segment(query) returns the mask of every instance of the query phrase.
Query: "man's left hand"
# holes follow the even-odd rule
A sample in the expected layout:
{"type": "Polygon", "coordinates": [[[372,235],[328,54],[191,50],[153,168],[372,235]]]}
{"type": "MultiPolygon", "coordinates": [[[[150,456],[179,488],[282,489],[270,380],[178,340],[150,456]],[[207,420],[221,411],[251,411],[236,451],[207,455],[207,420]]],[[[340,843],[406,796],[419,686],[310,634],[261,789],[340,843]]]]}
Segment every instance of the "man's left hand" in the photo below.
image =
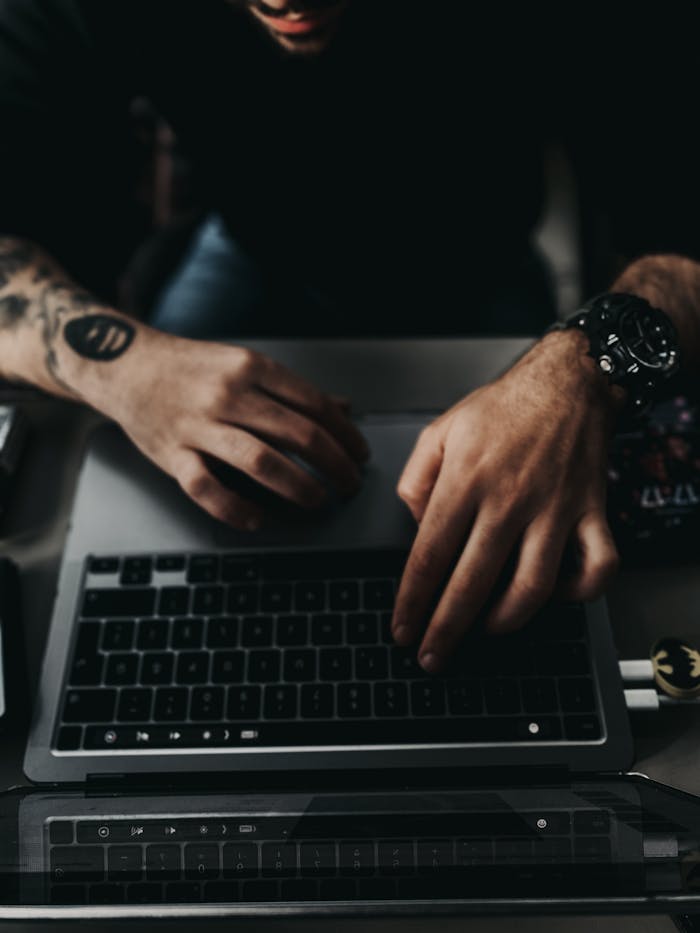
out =
{"type": "Polygon", "coordinates": [[[472,393],[433,422],[421,434],[399,482],[398,491],[419,525],[398,593],[392,627],[394,638],[401,646],[413,643],[423,634],[419,650],[420,664],[431,673],[442,669],[462,638],[478,619],[489,633],[505,633],[521,627],[554,593],[566,599],[591,599],[600,594],[617,568],[618,558],[605,515],[607,446],[620,400],[587,354],[588,342],[583,333],[572,330],[548,334],[504,375],[472,393]],[[578,552],[578,570],[563,583],[557,580],[564,550],[570,540],[578,552]]]}

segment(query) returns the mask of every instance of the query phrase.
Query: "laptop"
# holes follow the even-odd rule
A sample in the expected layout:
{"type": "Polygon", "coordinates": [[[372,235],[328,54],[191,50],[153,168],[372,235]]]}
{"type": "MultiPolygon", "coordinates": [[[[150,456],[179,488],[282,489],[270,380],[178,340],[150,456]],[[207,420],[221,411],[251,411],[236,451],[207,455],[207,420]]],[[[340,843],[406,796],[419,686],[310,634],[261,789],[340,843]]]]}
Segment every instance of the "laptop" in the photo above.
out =
{"type": "MultiPolygon", "coordinates": [[[[393,645],[389,629],[393,599],[416,528],[394,489],[419,432],[434,415],[396,412],[363,416],[359,423],[373,451],[362,489],[351,502],[302,521],[283,512],[254,534],[232,531],[203,514],[112,425],[101,426],[91,437],[79,478],[24,766],[29,780],[52,788],[28,793],[19,804],[19,864],[42,879],[40,901],[96,910],[102,904],[152,903],[178,910],[216,902],[216,911],[314,909],[348,912],[399,910],[422,889],[426,905],[455,903],[454,879],[431,890],[397,881],[408,856],[414,882],[429,854],[423,844],[444,840],[436,867],[459,868],[458,846],[472,838],[483,841],[488,865],[502,864],[494,839],[517,837],[512,823],[491,835],[483,819],[467,831],[468,814],[521,808],[527,842],[507,872],[551,825],[542,806],[558,788],[570,828],[577,810],[591,807],[570,796],[574,781],[618,780],[632,760],[632,740],[605,603],[549,605],[520,633],[502,638],[469,637],[446,674],[428,677],[416,663],[415,651],[393,645]],[[515,805],[510,797],[479,797],[484,788],[515,786],[541,794],[515,805]],[[294,825],[316,807],[331,820],[296,840],[294,825]],[[438,813],[455,813],[454,835],[430,832],[438,813]],[[252,833],[254,849],[226,849],[252,833]],[[314,860],[304,845],[326,841],[314,860]],[[307,877],[311,861],[322,875],[307,877]],[[193,850],[206,834],[208,849],[193,850]],[[342,812],[342,833],[333,821],[342,812]],[[387,863],[399,862],[394,878],[387,863]]],[[[565,859],[580,864],[570,830],[568,845],[532,849],[525,871],[565,859]]],[[[602,896],[603,888],[592,886],[587,897],[602,896]]]]}

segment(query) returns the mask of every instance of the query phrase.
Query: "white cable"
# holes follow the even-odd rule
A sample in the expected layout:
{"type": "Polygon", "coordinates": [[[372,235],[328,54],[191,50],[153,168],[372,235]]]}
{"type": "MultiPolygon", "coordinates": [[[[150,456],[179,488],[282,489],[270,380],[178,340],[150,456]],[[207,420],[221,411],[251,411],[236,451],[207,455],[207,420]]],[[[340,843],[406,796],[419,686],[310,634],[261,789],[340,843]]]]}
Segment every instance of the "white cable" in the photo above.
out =
{"type": "Polygon", "coordinates": [[[660,698],[655,689],[624,689],[624,695],[628,710],[633,711],[654,711],[659,709],[660,703],[660,698]]]}
{"type": "Polygon", "coordinates": [[[651,660],[647,659],[641,659],[637,660],[623,660],[619,662],[620,673],[624,682],[653,682],[654,676],[654,669],[651,660]]]}

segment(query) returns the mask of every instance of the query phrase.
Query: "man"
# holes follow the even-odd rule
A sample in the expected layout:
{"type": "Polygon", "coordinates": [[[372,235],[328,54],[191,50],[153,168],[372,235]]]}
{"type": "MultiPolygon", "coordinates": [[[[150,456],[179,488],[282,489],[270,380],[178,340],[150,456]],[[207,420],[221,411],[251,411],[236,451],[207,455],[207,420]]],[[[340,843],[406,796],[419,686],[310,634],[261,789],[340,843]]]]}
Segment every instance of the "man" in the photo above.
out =
{"type": "MultiPolygon", "coordinates": [[[[307,509],[324,500],[324,487],[279,449],[297,452],[348,495],[356,488],[368,452],[342,401],[325,395],[271,360],[239,347],[173,335],[119,312],[107,285],[122,255],[129,153],[120,119],[130,94],[147,93],[174,128],[240,254],[277,296],[260,305],[229,297],[235,333],[246,333],[263,311],[270,331],[414,333],[507,329],[541,331],[549,315],[527,240],[540,203],[539,158],[547,115],[532,52],[516,26],[491,46],[471,13],[460,30],[451,11],[448,30],[439,15],[360,0],[265,0],[151,3],[7,0],[0,7],[0,177],[0,376],[32,383],[60,397],[81,400],[118,422],[143,453],[174,478],[201,508],[236,527],[256,529],[264,518],[259,509],[217,480],[211,458],[233,465],[264,487],[307,509]]],[[[605,517],[605,446],[625,393],[609,385],[589,355],[586,334],[571,329],[544,337],[502,377],[457,403],[422,433],[397,488],[419,525],[397,600],[392,632],[400,644],[418,643],[420,664],[436,672],[480,614],[494,634],[518,628],[553,594],[567,541],[577,548],[580,566],[559,590],[571,598],[589,599],[602,591],[618,561],[605,517]]],[[[697,353],[693,291],[677,293],[671,278],[660,291],[645,265],[630,268],[614,287],[658,301],[677,324],[688,360],[697,353]]],[[[694,266],[682,269],[688,282],[696,283],[694,266]]],[[[192,303],[207,305],[206,289],[192,303]]]]}

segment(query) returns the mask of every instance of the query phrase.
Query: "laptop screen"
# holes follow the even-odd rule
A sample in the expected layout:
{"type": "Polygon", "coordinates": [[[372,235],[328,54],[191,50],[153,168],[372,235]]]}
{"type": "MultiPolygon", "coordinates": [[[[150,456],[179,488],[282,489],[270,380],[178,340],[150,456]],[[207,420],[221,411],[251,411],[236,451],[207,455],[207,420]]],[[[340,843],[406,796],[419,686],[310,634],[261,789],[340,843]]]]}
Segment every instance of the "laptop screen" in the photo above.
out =
{"type": "Polygon", "coordinates": [[[294,914],[480,913],[489,911],[600,908],[611,910],[691,910],[700,902],[700,807],[697,800],[639,778],[620,779],[540,786],[440,789],[367,790],[362,792],[227,794],[217,793],[135,794],[31,791],[5,794],[0,800],[0,903],[3,916],[140,916],[294,914]]]}

